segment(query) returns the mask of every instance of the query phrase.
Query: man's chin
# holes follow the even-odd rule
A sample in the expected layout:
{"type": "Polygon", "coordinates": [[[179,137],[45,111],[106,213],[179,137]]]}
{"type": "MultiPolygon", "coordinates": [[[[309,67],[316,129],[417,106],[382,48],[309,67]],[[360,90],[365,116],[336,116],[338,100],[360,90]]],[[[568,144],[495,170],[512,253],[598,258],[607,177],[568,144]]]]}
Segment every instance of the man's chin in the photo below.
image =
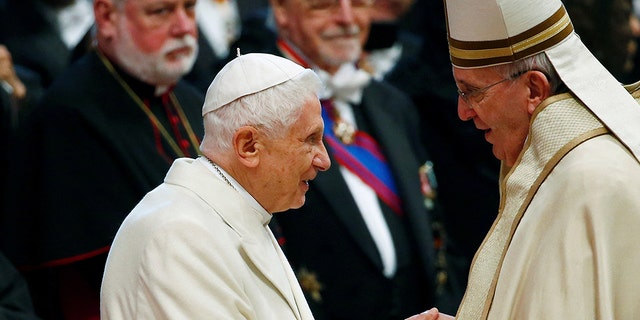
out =
{"type": "Polygon", "coordinates": [[[304,195],[303,194],[300,200],[299,198],[299,202],[294,204],[289,208],[291,209],[297,209],[301,208],[304,204],[306,200],[306,196],[304,195]]]}
{"type": "Polygon", "coordinates": [[[172,60],[169,56],[165,61],[167,67],[173,69],[177,71],[180,70],[184,72],[184,73],[188,73],[191,69],[195,63],[196,57],[195,53],[193,51],[187,55],[180,55],[174,56],[172,60]]]}
{"type": "Polygon", "coordinates": [[[158,71],[158,78],[161,78],[164,82],[169,81],[170,83],[174,83],[178,81],[185,75],[190,72],[193,66],[194,61],[187,59],[182,59],[178,61],[167,62],[163,68],[158,71]]]}
{"type": "Polygon", "coordinates": [[[173,85],[177,83],[187,72],[173,72],[169,73],[165,73],[159,74],[154,77],[153,76],[152,82],[158,85],[173,85]]]}
{"type": "Polygon", "coordinates": [[[323,59],[325,65],[330,66],[336,68],[338,68],[344,64],[350,63],[354,63],[358,61],[358,57],[354,58],[350,55],[334,55],[330,56],[324,56],[323,59]]]}

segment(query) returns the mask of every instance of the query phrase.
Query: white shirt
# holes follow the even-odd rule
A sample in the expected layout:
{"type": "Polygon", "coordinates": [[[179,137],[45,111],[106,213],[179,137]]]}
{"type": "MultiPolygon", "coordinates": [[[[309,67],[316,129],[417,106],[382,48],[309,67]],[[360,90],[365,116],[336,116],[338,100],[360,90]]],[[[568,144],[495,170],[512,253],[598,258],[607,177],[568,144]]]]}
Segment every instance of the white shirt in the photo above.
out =
{"type": "Polygon", "coordinates": [[[69,49],[75,48],[89,30],[94,25],[94,16],[92,2],[87,0],[76,0],[70,5],[64,8],[55,11],[55,15],[57,19],[60,35],[63,41],[69,49]]]}
{"type": "Polygon", "coordinates": [[[240,36],[240,23],[239,12],[235,0],[225,0],[221,1],[209,0],[201,0],[196,3],[196,19],[200,29],[218,58],[226,58],[229,53],[229,45],[240,36]]]}

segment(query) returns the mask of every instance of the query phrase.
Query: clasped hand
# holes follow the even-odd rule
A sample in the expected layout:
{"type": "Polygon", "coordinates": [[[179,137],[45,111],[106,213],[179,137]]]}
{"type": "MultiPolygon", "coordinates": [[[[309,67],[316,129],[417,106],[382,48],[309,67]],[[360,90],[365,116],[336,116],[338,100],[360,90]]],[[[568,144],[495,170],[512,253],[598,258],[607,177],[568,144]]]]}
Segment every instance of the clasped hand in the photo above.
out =
{"type": "Polygon", "coordinates": [[[422,313],[410,317],[404,320],[453,320],[456,318],[455,317],[442,313],[439,312],[437,308],[432,308],[422,313]]]}

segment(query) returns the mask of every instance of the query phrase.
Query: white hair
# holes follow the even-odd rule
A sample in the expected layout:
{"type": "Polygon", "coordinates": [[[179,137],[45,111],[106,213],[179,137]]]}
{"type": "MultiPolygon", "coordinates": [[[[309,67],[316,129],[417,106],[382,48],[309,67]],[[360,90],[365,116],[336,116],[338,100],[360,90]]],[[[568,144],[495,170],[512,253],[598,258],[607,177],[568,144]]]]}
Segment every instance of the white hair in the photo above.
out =
{"type": "Polygon", "coordinates": [[[497,72],[505,78],[513,77],[514,75],[518,75],[531,70],[536,70],[544,73],[550,83],[552,94],[559,93],[558,90],[564,87],[563,83],[552,64],[545,53],[542,52],[535,55],[521,59],[509,64],[501,65],[495,67],[497,72]]]}

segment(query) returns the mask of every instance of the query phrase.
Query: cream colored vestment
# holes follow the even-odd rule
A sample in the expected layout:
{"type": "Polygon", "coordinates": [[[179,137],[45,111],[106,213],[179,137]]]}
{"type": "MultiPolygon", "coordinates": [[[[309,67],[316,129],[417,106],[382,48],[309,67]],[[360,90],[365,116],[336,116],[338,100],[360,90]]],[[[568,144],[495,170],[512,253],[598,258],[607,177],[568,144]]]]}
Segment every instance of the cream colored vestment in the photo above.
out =
{"type": "Polygon", "coordinates": [[[459,319],[640,319],[640,213],[640,164],[616,138],[610,134],[592,114],[568,95],[552,97],[543,103],[534,114],[530,132],[523,151],[513,168],[505,168],[501,183],[501,203],[499,215],[476,255],[471,268],[468,288],[457,315],[459,319]]]}

